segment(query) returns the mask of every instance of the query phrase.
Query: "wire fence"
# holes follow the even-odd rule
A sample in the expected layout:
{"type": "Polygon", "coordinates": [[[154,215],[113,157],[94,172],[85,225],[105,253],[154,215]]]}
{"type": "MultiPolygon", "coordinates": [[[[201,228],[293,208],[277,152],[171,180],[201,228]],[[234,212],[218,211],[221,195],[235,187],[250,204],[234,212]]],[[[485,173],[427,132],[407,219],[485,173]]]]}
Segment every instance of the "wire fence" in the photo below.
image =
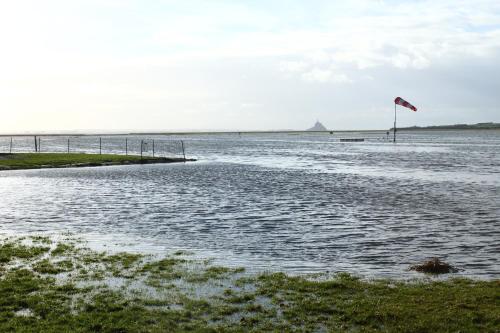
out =
{"type": "Polygon", "coordinates": [[[186,158],[184,142],[180,140],[173,140],[161,138],[146,138],[126,136],[18,136],[6,137],[4,136],[0,138],[0,153],[27,153],[31,152],[48,153],[76,153],[99,154],[138,155],[144,156],[159,157],[186,158]]]}

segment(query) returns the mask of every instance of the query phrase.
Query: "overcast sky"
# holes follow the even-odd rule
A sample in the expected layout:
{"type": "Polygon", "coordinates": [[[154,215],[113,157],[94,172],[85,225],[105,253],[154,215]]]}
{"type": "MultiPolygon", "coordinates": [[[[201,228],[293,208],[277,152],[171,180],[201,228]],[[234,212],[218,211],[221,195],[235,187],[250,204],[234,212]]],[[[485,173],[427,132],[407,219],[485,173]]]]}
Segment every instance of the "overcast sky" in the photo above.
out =
{"type": "Polygon", "coordinates": [[[375,0],[324,1],[310,0],[148,0],[32,0],[0,0],[0,132],[75,130],[240,130],[303,129],[311,126],[318,119],[331,129],[386,129],[392,126],[394,97],[401,96],[419,108],[417,113],[402,109],[398,110],[398,125],[402,126],[500,121],[500,0],[379,1],[375,0]]]}

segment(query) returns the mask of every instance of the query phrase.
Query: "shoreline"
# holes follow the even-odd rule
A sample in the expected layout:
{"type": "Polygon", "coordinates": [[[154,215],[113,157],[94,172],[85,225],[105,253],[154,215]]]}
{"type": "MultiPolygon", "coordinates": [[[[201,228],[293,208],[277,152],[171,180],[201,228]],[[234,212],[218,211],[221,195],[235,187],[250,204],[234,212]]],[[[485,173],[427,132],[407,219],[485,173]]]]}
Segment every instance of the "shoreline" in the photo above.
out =
{"type": "MultiPolygon", "coordinates": [[[[128,132],[108,133],[104,132],[88,133],[83,132],[67,133],[23,133],[0,134],[0,137],[29,137],[33,136],[42,137],[68,137],[107,136],[111,137],[120,136],[142,136],[146,135],[155,136],[187,136],[191,135],[195,136],[202,135],[234,135],[283,134],[326,134],[331,135],[331,131],[334,135],[338,133],[368,133],[372,132],[379,133],[385,133],[393,128],[388,128],[386,129],[365,129],[357,130],[335,129],[323,131],[293,130],[266,130],[244,131],[174,131],[170,132],[166,131],[136,132],[128,132]]],[[[500,127],[486,128],[438,128],[440,127],[433,128],[423,127],[417,128],[407,127],[397,128],[398,131],[473,131],[500,131],[500,127]]]]}
{"type": "Polygon", "coordinates": [[[99,154],[69,153],[0,153],[0,171],[26,170],[35,169],[70,168],[87,167],[93,167],[123,165],[154,164],[180,163],[195,161],[195,159],[162,157],[158,157],[129,155],[99,154]]]}
{"type": "Polygon", "coordinates": [[[315,265],[315,261],[306,261],[312,266],[304,266],[302,261],[293,261],[293,265],[286,265],[287,260],[265,257],[253,257],[247,253],[236,254],[232,251],[210,248],[191,247],[186,244],[168,242],[163,244],[156,239],[147,239],[121,232],[104,233],[86,232],[69,228],[65,228],[63,233],[55,229],[31,231],[24,229],[1,228],[0,233],[0,239],[18,237],[26,238],[39,237],[50,238],[54,240],[61,240],[66,235],[78,235],[79,240],[85,243],[88,249],[97,252],[108,252],[113,254],[124,252],[156,257],[161,256],[170,251],[174,252],[179,250],[189,252],[192,259],[204,261],[209,260],[211,264],[231,268],[245,267],[245,272],[256,275],[264,273],[282,273],[294,277],[316,277],[327,278],[335,276],[339,272],[346,273],[357,277],[364,281],[381,280],[389,280],[397,282],[406,282],[424,279],[430,279],[434,281],[446,281],[456,279],[463,279],[486,282],[500,279],[499,271],[483,270],[483,274],[472,273],[467,268],[452,260],[447,260],[458,270],[445,274],[426,274],[410,268],[416,264],[425,262],[430,259],[439,257],[439,255],[418,256],[412,260],[396,262],[391,269],[378,271],[357,265],[352,265],[348,268],[334,263],[315,265]]]}
{"type": "Polygon", "coordinates": [[[495,332],[499,324],[497,308],[499,280],[481,281],[466,279],[454,279],[445,281],[417,280],[404,282],[391,280],[363,280],[351,274],[339,273],[330,278],[290,276],[283,273],[246,273],[245,268],[231,268],[213,265],[210,260],[193,259],[188,251],[181,250],[157,256],[125,252],[99,252],[88,248],[83,240],[68,234],[61,234],[58,239],[45,236],[0,237],[0,323],[0,331],[118,331],[123,332],[150,331],[154,332],[173,331],[233,332],[250,331],[382,331],[386,332],[445,331],[495,332]]]}

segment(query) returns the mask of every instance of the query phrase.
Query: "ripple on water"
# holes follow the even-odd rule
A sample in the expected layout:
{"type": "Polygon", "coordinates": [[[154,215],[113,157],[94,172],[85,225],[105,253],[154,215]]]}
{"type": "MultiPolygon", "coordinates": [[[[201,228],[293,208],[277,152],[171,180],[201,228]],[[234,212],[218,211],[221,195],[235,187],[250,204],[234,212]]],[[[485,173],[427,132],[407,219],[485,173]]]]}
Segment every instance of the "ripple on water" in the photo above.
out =
{"type": "MultiPolygon", "coordinates": [[[[498,277],[500,270],[498,260],[500,233],[500,182],[498,178],[499,146],[490,144],[459,149],[455,145],[389,147],[384,143],[341,145],[328,139],[303,140],[296,142],[289,138],[276,141],[261,138],[257,141],[240,141],[232,146],[234,139],[216,141],[220,148],[228,147],[223,158],[213,162],[176,165],[157,165],[3,172],[0,176],[0,228],[20,232],[55,232],[68,230],[101,241],[128,242],[146,250],[157,251],[182,248],[194,250],[200,254],[215,256],[220,263],[231,265],[243,264],[254,269],[283,269],[291,272],[350,271],[369,276],[408,276],[408,265],[429,257],[438,256],[459,266],[465,276],[498,277]],[[270,147],[263,158],[258,153],[270,147]]],[[[209,142],[199,142],[199,155],[207,155],[206,160],[217,160],[219,155],[209,142]]]]}

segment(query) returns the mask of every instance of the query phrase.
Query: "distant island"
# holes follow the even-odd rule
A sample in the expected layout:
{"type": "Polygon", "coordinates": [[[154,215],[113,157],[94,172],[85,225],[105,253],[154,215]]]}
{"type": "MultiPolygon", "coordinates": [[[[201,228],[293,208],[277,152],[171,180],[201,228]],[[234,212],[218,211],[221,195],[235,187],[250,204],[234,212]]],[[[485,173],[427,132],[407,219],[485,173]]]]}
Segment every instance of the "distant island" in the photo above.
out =
{"type": "Polygon", "coordinates": [[[500,123],[486,122],[487,123],[467,124],[442,125],[428,126],[422,126],[403,127],[397,129],[399,130],[441,130],[464,129],[500,129],[500,123]]]}
{"type": "Polygon", "coordinates": [[[317,121],[314,126],[306,130],[309,131],[328,131],[327,129],[323,124],[318,121],[317,121]]]}

